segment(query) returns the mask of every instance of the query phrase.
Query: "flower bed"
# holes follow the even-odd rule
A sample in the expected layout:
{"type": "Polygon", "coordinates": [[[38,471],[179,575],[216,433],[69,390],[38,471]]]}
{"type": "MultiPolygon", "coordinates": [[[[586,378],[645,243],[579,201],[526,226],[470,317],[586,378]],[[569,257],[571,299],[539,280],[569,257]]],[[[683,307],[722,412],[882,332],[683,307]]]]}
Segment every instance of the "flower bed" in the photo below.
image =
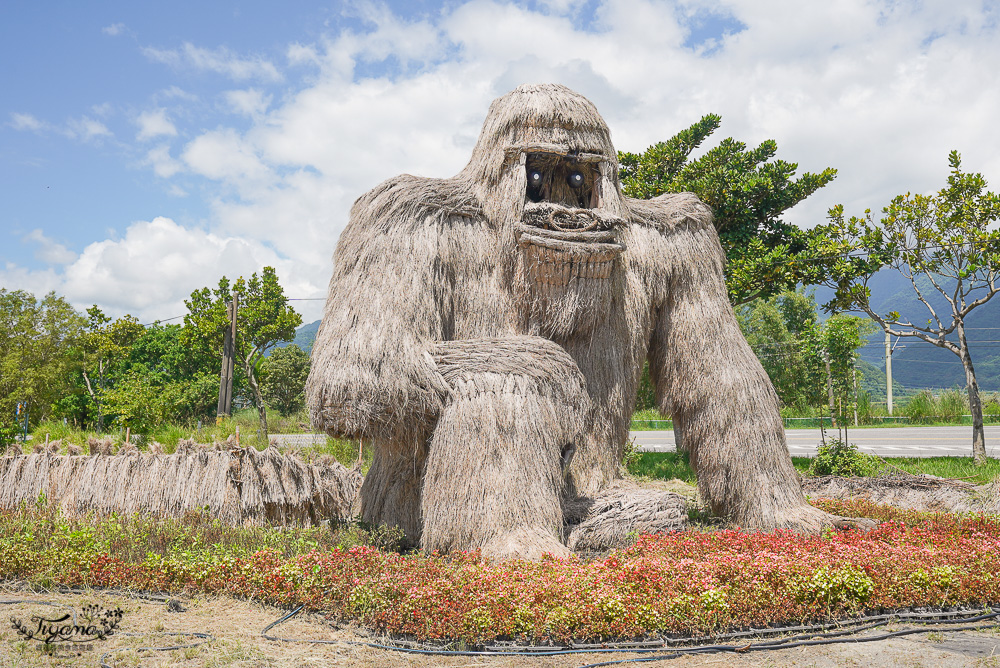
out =
{"type": "Polygon", "coordinates": [[[0,515],[0,577],[73,585],[231,594],[279,605],[303,604],[341,621],[355,620],[377,631],[423,639],[461,639],[475,644],[505,638],[529,639],[533,642],[624,639],[653,634],[699,635],[727,628],[758,627],[856,615],[867,610],[893,610],[912,607],[974,605],[1000,601],[1000,517],[920,514],[858,502],[814,502],[836,514],[875,517],[886,521],[874,530],[839,532],[811,538],[785,532],[749,534],[740,531],[688,532],[641,537],[633,547],[591,562],[554,560],[487,564],[476,555],[401,555],[364,547],[315,549],[285,557],[274,547],[242,555],[234,550],[188,549],[129,560],[117,557],[98,541],[68,532],[41,541],[42,523],[32,525],[0,515]]]}

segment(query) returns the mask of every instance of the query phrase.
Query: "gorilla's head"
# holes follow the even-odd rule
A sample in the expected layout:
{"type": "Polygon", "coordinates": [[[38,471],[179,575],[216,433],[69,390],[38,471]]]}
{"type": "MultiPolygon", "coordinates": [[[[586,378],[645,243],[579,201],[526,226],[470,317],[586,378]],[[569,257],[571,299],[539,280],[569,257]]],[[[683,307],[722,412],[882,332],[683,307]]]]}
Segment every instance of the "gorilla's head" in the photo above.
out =
{"type": "Polygon", "coordinates": [[[593,104],[583,96],[561,84],[522,85],[492,103],[470,161],[460,176],[471,181],[489,216],[499,223],[522,219],[526,204],[547,204],[574,209],[600,209],[608,216],[623,217],[625,212],[619,183],[617,158],[607,125],[593,104]]]}

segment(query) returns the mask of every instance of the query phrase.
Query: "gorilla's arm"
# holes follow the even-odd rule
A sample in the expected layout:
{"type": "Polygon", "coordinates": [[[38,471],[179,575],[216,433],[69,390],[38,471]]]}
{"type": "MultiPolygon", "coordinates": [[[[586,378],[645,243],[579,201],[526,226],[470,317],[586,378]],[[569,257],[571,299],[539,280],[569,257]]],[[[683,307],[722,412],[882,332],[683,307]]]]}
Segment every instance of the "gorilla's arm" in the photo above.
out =
{"type": "Polygon", "coordinates": [[[405,176],[390,180],[361,197],[352,208],[350,221],[342,234],[334,256],[334,269],[321,325],[313,349],[311,370],[306,389],[314,424],[332,434],[394,441],[401,429],[419,428],[436,417],[449,391],[426,354],[432,344],[442,339],[447,309],[441,307],[449,298],[450,284],[442,278],[438,253],[439,225],[449,211],[414,205],[420,190],[439,182],[405,176]]]}
{"type": "Polygon", "coordinates": [[[658,304],[650,350],[650,371],[661,410],[672,415],[698,479],[699,490],[714,512],[746,528],[763,529],[782,527],[811,531],[823,524],[823,515],[806,504],[786,446],[778,400],[770,380],[741,333],[728,298],[724,278],[725,257],[712,222],[711,210],[692,195],[667,195],[643,204],[650,221],[660,230],[663,241],[661,261],[669,265],[664,293],[653,298],[658,304]]]}

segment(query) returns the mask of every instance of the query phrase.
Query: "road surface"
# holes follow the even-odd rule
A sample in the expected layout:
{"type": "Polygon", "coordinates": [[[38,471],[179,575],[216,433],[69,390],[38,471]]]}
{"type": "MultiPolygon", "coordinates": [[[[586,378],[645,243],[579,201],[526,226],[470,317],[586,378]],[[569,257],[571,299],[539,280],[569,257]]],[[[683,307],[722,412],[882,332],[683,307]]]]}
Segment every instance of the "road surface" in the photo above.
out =
{"type": "MultiPolygon", "coordinates": [[[[884,457],[896,456],[915,457],[948,456],[971,456],[972,426],[868,428],[848,429],[847,441],[856,444],[862,452],[874,453],[884,457]]],[[[815,456],[820,440],[820,429],[786,429],[786,438],[791,456],[815,456]]],[[[641,451],[658,452],[675,451],[674,431],[631,431],[630,435],[641,451]]],[[[1000,426],[985,426],[986,451],[989,457],[1000,457],[1000,426]]],[[[827,429],[827,438],[836,437],[838,432],[827,429]]]]}

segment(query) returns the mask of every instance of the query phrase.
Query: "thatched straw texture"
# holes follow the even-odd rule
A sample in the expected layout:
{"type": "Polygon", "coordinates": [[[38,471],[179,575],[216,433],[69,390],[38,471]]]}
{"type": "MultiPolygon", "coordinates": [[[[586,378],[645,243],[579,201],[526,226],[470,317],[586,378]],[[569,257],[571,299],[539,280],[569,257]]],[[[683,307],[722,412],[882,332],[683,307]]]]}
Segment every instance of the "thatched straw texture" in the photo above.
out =
{"type": "Polygon", "coordinates": [[[577,499],[566,507],[566,519],[568,526],[567,546],[573,551],[602,551],[625,547],[632,543],[638,535],[680,530],[688,526],[687,509],[689,504],[684,497],[672,492],[646,488],[625,483],[616,485],[604,490],[595,499],[577,499]]]}
{"type": "Polygon", "coordinates": [[[993,512],[1000,510],[1000,497],[996,493],[995,484],[975,485],[967,481],[947,479],[928,475],[915,475],[898,472],[894,475],[874,477],[842,477],[828,476],[803,479],[803,491],[813,498],[854,499],[866,499],[878,504],[924,511],[958,513],[993,512]]]}
{"type": "Polygon", "coordinates": [[[309,466],[272,448],[261,452],[250,448],[226,451],[201,450],[195,454],[152,455],[137,452],[125,455],[59,456],[46,454],[0,458],[0,508],[17,508],[23,503],[33,504],[41,492],[69,515],[81,515],[93,510],[99,513],[145,513],[164,516],[181,516],[187,512],[206,509],[214,517],[230,525],[310,525],[333,517],[348,516],[361,476],[339,465],[323,467],[309,466]]]}
{"type": "Polygon", "coordinates": [[[422,494],[423,546],[427,549],[481,549],[487,558],[500,559],[516,555],[539,559],[544,553],[569,554],[560,540],[562,524],[563,463],[572,458],[572,443],[582,430],[591,405],[583,378],[572,359],[556,343],[537,337],[515,337],[504,339],[456,341],[438,344],[432,352],[438,370],[453,389],[454,399],[443,411],[430,443],[422,494]]]}
{"type": "Polygon", "coordinates": [[[360,493],[364,520],[398,525],[416,542],[431,523],[424,545],[472,548],[505,533],[510,553],[535,554],[536,530],[551,535],[553,496],[594,498],[617,480],[643,362],[649,358],[661,408],[673,414],[698,472],[701,492],[714,511],[748,527],[814,530],[827,520],[805,502],[785,446],[773,388],[737,327],[723,281],[724,256],[707,207],[691,194],[667,195],[647,202],[622,197],[616,155],[607,126],[591,102],[561,85],[522,86],[493,102],[468,165],[453,179],[396,176],[359,198],[337,246],[324,316],[314,347],[307,394],[314,425],[334,435],[361,438],[374,449],[374,462],[360,493]],[[462,342],[452,357],[496,349],[483,368],[457,383],[447,377],[463,363],[444,359],[441,351],[462,342]],[[571,440],[576,452],[564,476],[554,475],[553,455],[565,428],[581,420],[582,428],[571,440]],[[559,394],[560,384],[579,373],[591,404],[582,418],[572,393],[559,394]],[[532,344],[539,356],[528,358],[500,341],[522,337],[546,338],[550,345],[532,344]],[[467,384],[507,388],[508,381],[522,391],[472,392],[467,384]],[[507,476],[507,486],[523,492],[490,492],[507,476]],[[520,539],[508,518],[519,518],[520,539]]]}

